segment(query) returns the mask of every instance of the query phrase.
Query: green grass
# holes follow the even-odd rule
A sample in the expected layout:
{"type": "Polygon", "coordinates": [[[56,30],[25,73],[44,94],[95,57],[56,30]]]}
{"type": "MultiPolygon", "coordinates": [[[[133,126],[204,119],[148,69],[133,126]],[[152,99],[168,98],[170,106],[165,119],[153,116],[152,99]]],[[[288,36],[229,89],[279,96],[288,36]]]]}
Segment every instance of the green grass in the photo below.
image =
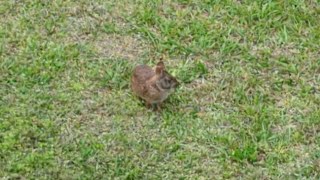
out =
{"type": "Polygon", "coordinates": [[[65,0],[49,1],[29,0],[21,1],[5,0],[0,3],[0,177],[7,179],[21,178],[32,179],[227,179],[318,179],[320,175],[320,75],[319,45],[320,41],[320,5],[318,1],[263,1],[161,0],[79,1],[65,0]],[[141,101],[132,95],[129,86],[130,73],[134,66],[142,63],[154,65],[160,57],[164,57],[169,71],[179,79],[182,85],[166,102],[162,112],[156,113],[146,109],[141,101]]]}

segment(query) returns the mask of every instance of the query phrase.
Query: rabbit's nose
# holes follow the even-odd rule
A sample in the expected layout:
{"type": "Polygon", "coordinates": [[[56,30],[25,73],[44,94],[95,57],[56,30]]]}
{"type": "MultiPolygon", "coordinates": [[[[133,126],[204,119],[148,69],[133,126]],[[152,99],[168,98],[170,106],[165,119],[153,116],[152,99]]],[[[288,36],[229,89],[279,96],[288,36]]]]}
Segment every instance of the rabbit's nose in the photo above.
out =
{"type": "Polygon", "coordinates": [[[175,84],[175,87],[179,87],[180,85],[181,84],[177,81],[175,84]]]}

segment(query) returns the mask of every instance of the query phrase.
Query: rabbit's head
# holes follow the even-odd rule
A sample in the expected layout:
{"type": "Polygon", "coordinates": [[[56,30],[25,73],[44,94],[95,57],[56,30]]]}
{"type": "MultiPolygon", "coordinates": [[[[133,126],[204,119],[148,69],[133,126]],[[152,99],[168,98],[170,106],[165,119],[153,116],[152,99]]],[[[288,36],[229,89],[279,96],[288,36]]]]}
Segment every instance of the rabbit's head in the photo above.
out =
{"type": "Polygon", "coordinates": [[[179,83],[175,77],[174,77],[165,70],[165,66],[163,62],[164,61],[159,61],[161,62],[158,62],[155,68],[155,70],[157,78],[157,83],[162,89],[167,90],[172,90],[178,87],[179,83]]]}

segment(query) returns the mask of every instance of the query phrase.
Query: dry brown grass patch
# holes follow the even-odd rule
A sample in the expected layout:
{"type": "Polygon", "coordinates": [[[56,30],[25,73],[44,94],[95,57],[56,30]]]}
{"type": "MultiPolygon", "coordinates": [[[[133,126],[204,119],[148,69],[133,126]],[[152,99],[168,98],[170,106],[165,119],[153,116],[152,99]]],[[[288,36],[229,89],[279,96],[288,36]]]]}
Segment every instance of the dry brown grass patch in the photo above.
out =
{"type": "Polygon", "coordinates": [[[125,36],[113,34],[111,35],[107,35],[100,37],[94,42],[94,46],[97,51],[101,56],[109,58],[114,58],[127,59],[133,61],[138,59],[142,57],[146,52],[150,51],[148,45],[137,38],[135,37],[129,36],[125,36]]]}

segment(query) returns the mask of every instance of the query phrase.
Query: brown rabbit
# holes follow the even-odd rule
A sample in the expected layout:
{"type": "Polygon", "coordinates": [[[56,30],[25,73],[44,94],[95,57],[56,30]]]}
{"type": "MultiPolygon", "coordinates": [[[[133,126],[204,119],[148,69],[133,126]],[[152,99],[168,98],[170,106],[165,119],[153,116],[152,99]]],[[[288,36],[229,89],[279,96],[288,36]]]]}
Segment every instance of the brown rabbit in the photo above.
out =
{"type": "Polygon", "coordinates": [[[133,92],[138,96],[146,101],[147,108],[156,104],[157,110],[160,110],[161,103],[170,95],[179,84],[175,77],[169,74],[165,69],[164,62],[161,60],[159,61],[154,69],[146,65],[140,65],[135,68],[132,75],[131,82],[131,87],[133,92]]]}

